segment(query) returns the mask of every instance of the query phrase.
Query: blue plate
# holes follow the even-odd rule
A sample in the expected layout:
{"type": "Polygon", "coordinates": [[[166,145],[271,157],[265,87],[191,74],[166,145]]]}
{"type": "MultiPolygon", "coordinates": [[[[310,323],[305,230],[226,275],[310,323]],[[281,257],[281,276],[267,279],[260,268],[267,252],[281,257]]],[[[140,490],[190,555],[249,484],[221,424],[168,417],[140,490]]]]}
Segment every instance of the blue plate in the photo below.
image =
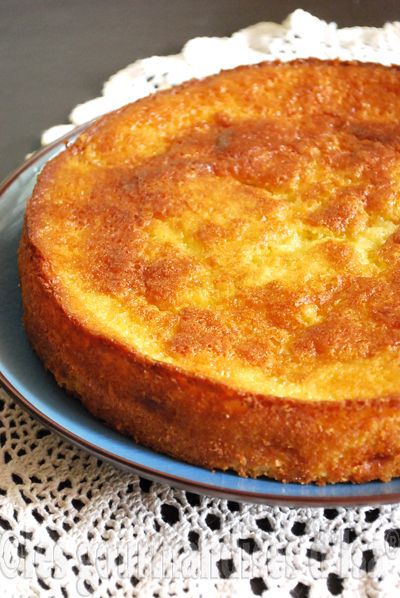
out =
{"type": "Polygon", "coordinates": [[[52,376],[47,373],[30,347],[23,329],[21,319],[21,306],[16,254],[20,236],[25,205],[33,189],[38,172],[49,159],[64,149],[65,138],[36,154],[4,182],[0,188],[0,380],[19,402],[44,424],[68,440],[100,457],[142,476],[196,492],[231,499],[270,504],[301,506],[328,506],[400,502],[400,478],[388,483],[376,482],[358,485],[348,484],[339,484],[322,487],[314,485],[286,484],[265,478],[255,479],[243,478],[233,473],[214,472],[173,459],[145,448],[105,426],[90,415],[77,400],[72,398],[57,386],[52,376]]]}

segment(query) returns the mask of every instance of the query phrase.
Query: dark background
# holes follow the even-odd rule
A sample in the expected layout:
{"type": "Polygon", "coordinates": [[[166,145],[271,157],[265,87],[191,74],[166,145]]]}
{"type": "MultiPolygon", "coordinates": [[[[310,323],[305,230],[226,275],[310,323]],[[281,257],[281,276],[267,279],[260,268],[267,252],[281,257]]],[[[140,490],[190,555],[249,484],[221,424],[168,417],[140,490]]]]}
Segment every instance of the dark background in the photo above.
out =
{"type": "Polygon", "coordinates": [[[24,159],[25,154],[38,147],[41,132],[50,126],[65,122],[70,111],[76,104],[100,94],[102,84],[111,74],[137,59],[155,54],[176,53],[189,38],[201,35],[228,35],[241,28],[262,20],[282,21],[294,8],[303,8],[324,19],[336,21],[340,26],[362,25],[381,26],[386,21],[400,19],[400,3],[396,0],[317,0],[311,1],[269,0],[0,0],[0,179],[4,177],[24,159]]]}

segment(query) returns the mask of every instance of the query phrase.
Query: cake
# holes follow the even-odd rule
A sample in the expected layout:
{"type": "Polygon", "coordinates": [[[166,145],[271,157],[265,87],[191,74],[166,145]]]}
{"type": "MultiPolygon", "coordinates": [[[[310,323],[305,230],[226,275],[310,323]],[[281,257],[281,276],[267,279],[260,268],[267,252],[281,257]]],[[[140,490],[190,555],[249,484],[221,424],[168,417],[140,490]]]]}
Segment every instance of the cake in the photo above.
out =
{"type": "Polygon", "coordinates": [[[184,461],[212,469],[232,470],[243,476],[268,476],[284,482],[318,483],[386,481],[400,473],[400,70],[375,64],[310,59],[287,62],[268,62],[239,68],[155,94],[100,118],[43,168],[27,206],[19,252],[19,265],[26,331],[33,347],[58,384],[77,397],[94,416],[143,445],[184,461]]]}

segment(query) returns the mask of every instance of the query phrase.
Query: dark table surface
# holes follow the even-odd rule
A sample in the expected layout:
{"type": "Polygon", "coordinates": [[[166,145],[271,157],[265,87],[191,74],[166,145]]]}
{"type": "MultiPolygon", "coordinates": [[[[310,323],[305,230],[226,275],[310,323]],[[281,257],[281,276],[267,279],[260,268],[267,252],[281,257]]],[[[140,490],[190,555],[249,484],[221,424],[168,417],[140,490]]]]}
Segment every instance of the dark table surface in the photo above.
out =
{"type": "Polygon", "coordinates": [[[396,0],[312,0],[299,2],[288,0],[15,0],[0,0],[0,179],[4,177],[24,159],[25,154],[38,147],[41,132],[47,127],[66,121],[70,110],[77,104],[100,94],[102,84],[112,73],[137,59],[155,54],[167,54],[179,51],[183,44],[192,37],[202,35],[228,35],[238,29],[263,20],[281,21],[296,8],[302,8],[326,20],[333,20],[342,26],[360,25],[381,26],[384,22],[400,19],[400,3],[396,0]]]}

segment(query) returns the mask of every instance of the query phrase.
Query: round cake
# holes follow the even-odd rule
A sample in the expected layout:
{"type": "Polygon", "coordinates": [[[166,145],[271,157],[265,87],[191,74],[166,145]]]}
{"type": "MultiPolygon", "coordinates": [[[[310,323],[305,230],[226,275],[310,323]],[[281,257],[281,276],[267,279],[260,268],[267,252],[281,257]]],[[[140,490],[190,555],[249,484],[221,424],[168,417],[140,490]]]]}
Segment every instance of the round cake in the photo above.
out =
{"type": "Polygon", "coordinates": [[[282,481],[315,482],[386,480],[400,474],[400,69],[381,65],[309,59],[285,63],[271,62],[230,70],[200,81],[193,81],[126,106],[99,119],[43,169],[27,207],[19,255],[25,327],[35,351],[59,384],[79,398],[91,413],[135,441],[179,459],[213,469],[231,469],[246,477],[265,475],[282,481]]]}

